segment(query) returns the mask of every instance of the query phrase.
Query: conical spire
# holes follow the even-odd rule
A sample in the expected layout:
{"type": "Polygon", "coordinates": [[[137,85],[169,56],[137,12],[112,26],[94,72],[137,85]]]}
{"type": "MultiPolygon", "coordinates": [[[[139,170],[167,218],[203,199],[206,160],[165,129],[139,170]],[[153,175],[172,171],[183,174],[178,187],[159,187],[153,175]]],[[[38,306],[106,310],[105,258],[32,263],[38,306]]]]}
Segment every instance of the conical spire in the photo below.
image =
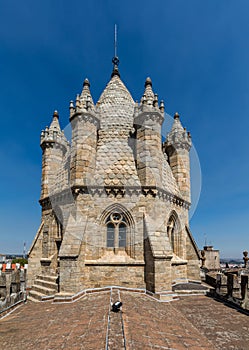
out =
{"type": "Polygon", "coordinates": [[[115,128],[123,128],[125,125],[130,127],[133,125],[133,121],[134,109],[135,103],[130,93],[127,88],[122,81],[118,75],[114,75],[110,80],[101,95],[96,105],[97,108],[100,115],[102,126],[103,127],[109,128],[115,124],[115,128]]]}
{"type": "Polygon", "coordinates": [[[179,114],[178,113],[177,111],[174,116],[174,121],[173,123],[171,133],[172,131],[175,132],[183,132],[184,130],[184,129],[181,123],[179,114]]]}
{"type": "Polygon", "coordinates": [[[170,133],[168,134],[166,142],[167,146],[172,145],[176,147],[176,146],[183,147],[189,149],[190,149],[192,143],[191,140],[191,136],[189,132],[187,132],[185,128],[184,129],[181,123],[179,114],[176,112],[174,116],[174,121],[170,133]]]}
{"type": "Polygon", "coordinates": [[[60,132],[61,130],[59,122],[59,115],[57,110],[55,110],[53,114],[53,116],[52,121],[50,125],[49,130],[54,131],[60,132]]]}
{"type": "Polygon", "coordinates": [[[80,97],[79,95],[79,108],[82,108],[87,110],[90,109],[90,110],[94,109],[94,104],[90,90],[90,83],[88,79],[87,78],[84,80],[83,87],[80,97]]]}
{"type": "Polygon", "coordinates": [[[146,81],[145,82],[145,90],[143,95],[142,96],[140,104],[141,109],[147,108],[146,109],[154,108],[159,109],[158,104],[158,95],[156,94],[154,94],[152,87],[152,82],[150,77],[147,77],[146,81]]]}
{"type": "Polygon", "coordinates": [[[55,110],[53,114],[52,122],[51,122],[50,126],[45,128],[45,130],[42,130],[41,135],[41,141],[40,143],[42,147],[47,145],[47,142],[56,142],[62,144],[67,145],[67,140],[65,136],[63,131],[61,129],[59,122],[59,115],[57,110],[55,110]]]}
{"type": "Polygon", "coordinates": [[[150,77],[147,77],[146,81],[145,82],[145,89],[144,94],[143,96],[145,97],[144,102],[148,105],[153,105],[154,97],[154,93],[152,89],[152,82],[150,77]]]}

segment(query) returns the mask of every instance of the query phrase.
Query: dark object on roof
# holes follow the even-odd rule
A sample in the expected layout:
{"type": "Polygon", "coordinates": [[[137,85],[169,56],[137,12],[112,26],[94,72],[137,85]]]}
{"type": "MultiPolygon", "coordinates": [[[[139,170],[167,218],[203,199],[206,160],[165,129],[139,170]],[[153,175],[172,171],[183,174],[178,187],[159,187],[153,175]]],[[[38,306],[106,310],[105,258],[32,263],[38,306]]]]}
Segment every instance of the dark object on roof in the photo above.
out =
{"type": "Polygon", "coordinates": [[[112,311],[115,312],[119,312],[122,305],[122,302],[118,301],[112,304],[112,311]]]}

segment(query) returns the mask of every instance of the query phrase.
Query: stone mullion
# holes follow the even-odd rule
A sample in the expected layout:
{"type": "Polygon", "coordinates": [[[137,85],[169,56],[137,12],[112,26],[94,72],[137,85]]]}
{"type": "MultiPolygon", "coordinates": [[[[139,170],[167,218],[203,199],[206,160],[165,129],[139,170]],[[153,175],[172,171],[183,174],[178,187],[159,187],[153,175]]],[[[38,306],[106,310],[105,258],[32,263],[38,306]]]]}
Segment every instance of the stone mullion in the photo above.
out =
{"type": "Polygon", "coordinates": [[[115,224],[117,225],[113,225],[115,226],[114,239],[114,248],[115,250],[119,248],[119,224],[115,224]]]}

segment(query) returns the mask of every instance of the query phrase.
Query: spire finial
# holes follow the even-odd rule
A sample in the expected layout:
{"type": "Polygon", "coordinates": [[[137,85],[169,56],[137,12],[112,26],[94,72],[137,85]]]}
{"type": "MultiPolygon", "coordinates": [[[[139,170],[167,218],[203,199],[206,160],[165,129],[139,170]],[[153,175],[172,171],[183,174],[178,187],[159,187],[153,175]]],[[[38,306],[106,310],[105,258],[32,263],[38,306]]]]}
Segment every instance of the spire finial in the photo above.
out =
{"type": "Polygon", "coordinates": [[[119,61],[119,59],[117,55],[117,24],[115,24],[114,31],[114,56],[112,60],[113,66],[112,78],[115,75],[120,76],[118,69],[119,61]]]}
{"type": "Polygon", "coordinates": [[[150,77],[147,77],[145,83],[145,89],[148,85],[151,86],[152,86],[152,82],[150,77]]]}
{"type": "Polygon", "coordinates": [[[174,119],[180,119],[180,117],[177,111],[174,116],[174,119]]]}
{"type": "Polygon", "coordinates": [[[53,114],[53,117],[58,119],[59,118],[59,114],[57,110],[55,110],[53,114]]]}
{"type": "Polygon", "coordinates": [[[117,24],[115,24],[114,31],[114,57],[117,57],[117,24]]]}
{"type": "Polygon", "coordinates": [[[90,83],[88,79],[89,78],[85,78],[84,82],[83,83],[83,87],[86,86],[90,87],[90,83]]]}

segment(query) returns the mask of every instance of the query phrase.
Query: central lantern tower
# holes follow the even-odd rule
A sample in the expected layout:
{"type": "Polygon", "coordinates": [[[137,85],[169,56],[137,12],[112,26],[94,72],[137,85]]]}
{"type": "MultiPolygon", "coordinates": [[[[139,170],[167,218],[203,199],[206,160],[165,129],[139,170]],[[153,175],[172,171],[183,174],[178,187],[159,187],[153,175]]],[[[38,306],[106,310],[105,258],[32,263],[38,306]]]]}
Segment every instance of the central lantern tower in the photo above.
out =
{"type": "Polygon", "coordinates": [[[146,79],[144,92],[139,103],[135,103],[130,93],[120,78],[118,67],[118,60],[114,60],[114,65],[111,78],[95,105],[91,96],[89,80],[85,79],[82,92],[70,104],[70,120],[72,131],[72,139],[70,144],[60,129],[58,112],[54,113],[52,123],[41,133],[42,163],[42,186],[40,202],[42,209],[41,224],[29,252],[29,287],[33,286],[30,295],[39,298],[43,295],[68,294],[72,295],[84,289],[116,285],[125,287],[146,289],[159,295],[172,290],[172,284],[179,281],[199,280],[199,253],[189,229],[188,211],[190,206],[190,181],[189,152],[191,145],[191,137],[182,126],[178,114],[175,115],[172,129],[162,145],[161,129],[164,118],[164,106],[163,101],[158,105],[158,96],[153,92],[151,78],[146,79]]]}

